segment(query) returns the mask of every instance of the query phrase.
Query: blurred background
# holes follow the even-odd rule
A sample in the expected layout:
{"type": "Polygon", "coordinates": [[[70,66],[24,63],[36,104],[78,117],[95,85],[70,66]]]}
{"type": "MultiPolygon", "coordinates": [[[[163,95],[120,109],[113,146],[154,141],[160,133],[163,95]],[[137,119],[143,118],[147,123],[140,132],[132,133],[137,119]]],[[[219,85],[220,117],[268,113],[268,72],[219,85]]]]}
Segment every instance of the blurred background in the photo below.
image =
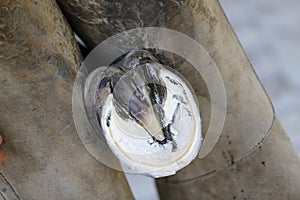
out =
{"type": "Polygon", "coordinates": [[[293,143],[300,156],[300,0],[245,0],[241,1],[233,0],[220,0],[221,4],[239,39],[257,74],[272,100],[274,106],[277,114],[282,124],[293,143]]]}
{"type": "MultiPolygon", "coordinates": [[[[282,124],[293,143],[300,156],[300,0],[227,0],[219,0],[240,41],[267,92],[271,98],[277,114],[282,124]]],[[[127,175],[129,182],[133,189],[134,194],[137,200],[159,200],[153,179],[137,175],[127,175]]]]}

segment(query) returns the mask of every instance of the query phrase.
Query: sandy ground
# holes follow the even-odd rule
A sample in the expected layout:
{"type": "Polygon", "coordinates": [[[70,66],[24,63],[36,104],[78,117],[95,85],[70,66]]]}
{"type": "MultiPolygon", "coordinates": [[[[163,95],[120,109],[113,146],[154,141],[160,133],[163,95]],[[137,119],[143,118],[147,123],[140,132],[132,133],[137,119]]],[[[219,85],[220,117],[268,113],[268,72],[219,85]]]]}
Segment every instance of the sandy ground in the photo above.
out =
{"type": "MultiPolygon", "coordinates": [[[[300,60],[300,0],[242,0],[220,0],[221,3],[238,37],[257,73],[273,102],[276,112],[300,156],[300,60]]],[[[156,190],[153,179],[135,175],[128,175],[130,185],[132,186],[134,194],[137,200],[159,200],[156,190]]]]}

